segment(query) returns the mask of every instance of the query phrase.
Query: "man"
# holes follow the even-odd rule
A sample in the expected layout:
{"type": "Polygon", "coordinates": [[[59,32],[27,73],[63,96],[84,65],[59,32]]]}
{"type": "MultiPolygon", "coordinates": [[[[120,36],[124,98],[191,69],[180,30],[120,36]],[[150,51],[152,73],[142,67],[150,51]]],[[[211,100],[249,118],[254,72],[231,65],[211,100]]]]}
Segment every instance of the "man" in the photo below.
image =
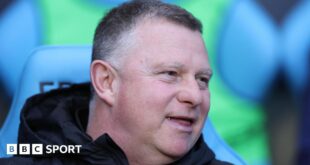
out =
{"type": "Polygon", "coordinates": [[[19,134],[19,143],[36,143],[66,145],[74,145],[81,144],[80,152],[75,154],[63,155],[59,152],[51,155],[46,154],[35,157],[16,157],[4,160],[11,163],[48,164],[130,164],[134,165],[157,164],[229,164],[215,159],[215,155],[204,142],[201,133],[204,124],[210,107],[210,97],[208,85],[212,72],[209,65],[206,48],[201,35],[202,31],[201,23],[187,11],[176,6],[163,3],[159,1],[131,1],[113,9],[104,17],[97,27],[94,40],[91,69],[91,79],[92,89],[90,94],[88,84],[77,85],[65,90],[56,90],[42,95],[38,95],[29,99],[22,112],[21,122],[19,134]]]}

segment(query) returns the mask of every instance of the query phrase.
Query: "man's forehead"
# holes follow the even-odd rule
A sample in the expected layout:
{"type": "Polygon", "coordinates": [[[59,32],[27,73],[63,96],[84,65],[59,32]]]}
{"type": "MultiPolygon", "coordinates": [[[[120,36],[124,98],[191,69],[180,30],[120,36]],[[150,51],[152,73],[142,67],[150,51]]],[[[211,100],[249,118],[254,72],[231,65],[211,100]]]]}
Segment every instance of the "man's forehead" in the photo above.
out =
{"type": "Polygon", "coordinates": [[[192,66],[202,66],[203,73],[211,73],[211,70],[209,66],[208,57],[204,42],[203,41],[201,35],[198,31],[193,31],[184,27],[177,25],[166,20],[158,19],[152,21],[145,21],[144,23],[137,25],[137,29],[133,32],[135,38],[134,43],[134,47],[126,52],[132,56],[129,57],[130,61],[134,61],[145,62],[152,65],[163,66],[169,65],[176,68],[185,68],[185,62],[193,61],[192,66]]]}

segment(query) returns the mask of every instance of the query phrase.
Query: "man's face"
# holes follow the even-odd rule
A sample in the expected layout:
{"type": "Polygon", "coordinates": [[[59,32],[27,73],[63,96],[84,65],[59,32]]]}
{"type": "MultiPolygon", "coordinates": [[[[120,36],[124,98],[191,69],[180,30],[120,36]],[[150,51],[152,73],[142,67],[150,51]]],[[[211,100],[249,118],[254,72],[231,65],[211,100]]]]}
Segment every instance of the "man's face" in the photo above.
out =
{"type": "Polygon", "coordinates": [[[199,137],[207,115],[209,110],[210,102],[210,97],[208,83],[211,76],[211,72],[204,43],[199,32],[190,30],[184,27],[162,20],[153,20],[138,25],[135,34],[135,44],[127,53],[129,54],[125,59],[120,72],[120,82],[114,112],[115,127],[122,129],[123,135],[128,139],[128,143],[137,143],[142,146],[143,144],[150,151],[155,154],[159,153],[173,157],[180,157],[187,153],[193,146],[199,137]]]}

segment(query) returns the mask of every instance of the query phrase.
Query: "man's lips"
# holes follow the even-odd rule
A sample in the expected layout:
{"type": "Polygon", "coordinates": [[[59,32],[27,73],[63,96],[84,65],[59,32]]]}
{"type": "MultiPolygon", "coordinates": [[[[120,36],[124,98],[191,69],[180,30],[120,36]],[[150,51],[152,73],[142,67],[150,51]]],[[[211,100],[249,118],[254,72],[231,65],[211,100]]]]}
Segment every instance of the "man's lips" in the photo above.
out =
{"type": "Polygon", "coordinates": [[[193,131],[193,127],[192,127],[196,120],[194,118],[185,116],[168,116],[167,118],[169,123],[175,128],[176,128],[181,131],[183,132],[187,132],[189,133],[193,131]]]}
{"type": "Polygon", "coordinates": [[[194,121],[194,119],[187,117],[168,117],[168,119],[173,121],[176,122],[177,122],[182,125],[187,126],[191,126],[194,121]]]}

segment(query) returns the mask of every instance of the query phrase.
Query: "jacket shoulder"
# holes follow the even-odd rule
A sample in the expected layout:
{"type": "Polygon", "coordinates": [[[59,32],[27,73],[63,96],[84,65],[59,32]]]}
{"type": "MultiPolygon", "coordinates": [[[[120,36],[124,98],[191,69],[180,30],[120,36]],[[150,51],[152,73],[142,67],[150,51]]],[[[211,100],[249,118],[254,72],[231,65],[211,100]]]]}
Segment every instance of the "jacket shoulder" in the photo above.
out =
{"type": "Polygon", "coordinates": [[[0,158],[0,164],[3,165],[22,165],[20,164],[27,165],[32,165],[33,163],[32,158],[26,157],[11,157],[9,158],[0,158]]]}
{"type": "Polygon", "coordinates": [[[67,165],[80,164],[82,163],[72,162],[72,160],[66,159],[63,160],[55,158],[49,157],[51,158],[45,157],[29,157],[15,156],[17,157],[4,158],[0,158],[0,165],[67,165]]]}

